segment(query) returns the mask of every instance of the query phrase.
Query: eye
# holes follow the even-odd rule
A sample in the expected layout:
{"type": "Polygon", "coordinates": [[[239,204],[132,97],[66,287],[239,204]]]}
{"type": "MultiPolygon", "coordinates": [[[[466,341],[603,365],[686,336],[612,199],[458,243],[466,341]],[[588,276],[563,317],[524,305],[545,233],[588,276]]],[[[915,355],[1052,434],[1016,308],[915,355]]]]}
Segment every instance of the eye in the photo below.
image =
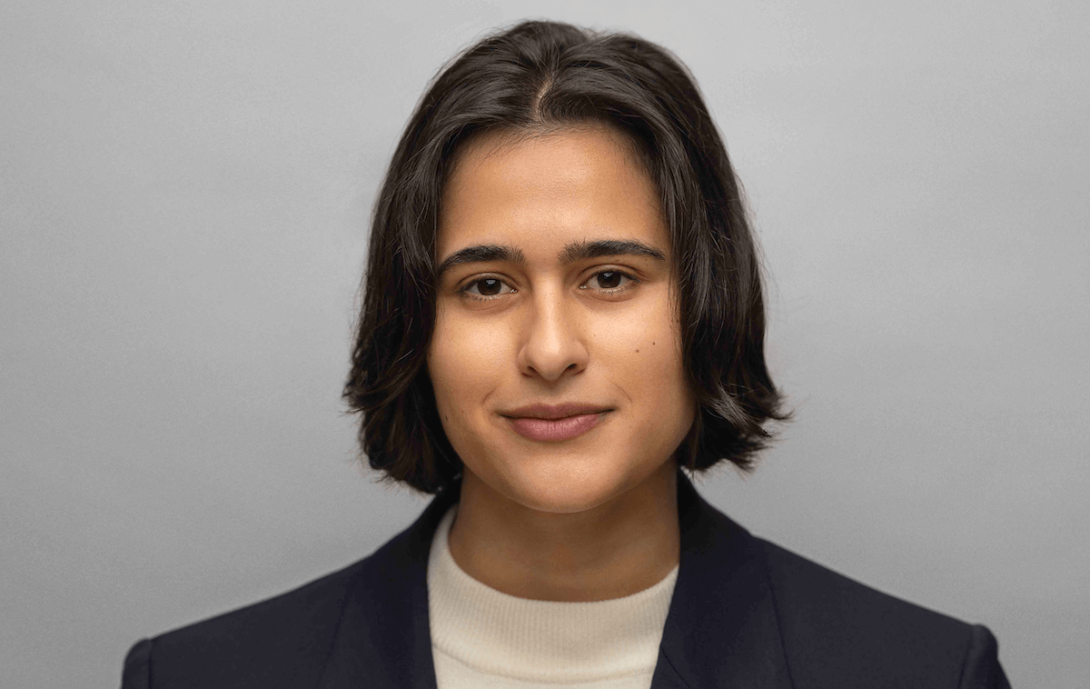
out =
{"type": "Polygon", "coordinates": [[[587,284],[597,281],[600,287],[599,291],[607,295],[612,295],[625,291],[629,289],[640,281],[630,274],[626,272],[611,268],[609,269],[601,270],[593,274],[587,284]],[[627,283],[621,280],[626,279],[627,283]]]}
{"type": "MultiPolygon", "coordinates": [[[[585,290],[590,283],[597,282],[600,287],[590,290],[606,296],[613,296],[630,289],[642,281],[629,273],[613,268],[607,268],[596,272],[579,288],[585,290]]],[[[500,278],[492,276],[484,276],[473,279],[457,291],[463,297],[479,301],[489,301],[511,293],[518,293],[513,288],[508,292],[503,292],[502,287],[507,284],[500,278]]]]}
{"type": "Polygon", "coordinates": [[[459,290],[459,293],[465,296],[479,300],[486,300],[493,299],[501,295],[499,291],[502,285],[506,284],[500,278],[487,276],[472,280],[459,290]],[[480,285],[478,292],[474,293],[471,289],[480,285]]]}

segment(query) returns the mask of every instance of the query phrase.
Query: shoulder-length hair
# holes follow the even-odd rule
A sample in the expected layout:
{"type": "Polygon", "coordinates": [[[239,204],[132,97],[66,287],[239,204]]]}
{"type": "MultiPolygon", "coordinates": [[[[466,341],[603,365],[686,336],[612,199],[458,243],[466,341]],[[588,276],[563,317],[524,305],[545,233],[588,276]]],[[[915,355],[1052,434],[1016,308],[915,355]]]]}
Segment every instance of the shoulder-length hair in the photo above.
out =
{"type": "Polygon", "coordinates": [[[687,376],[700,409],[676,456],[680,466],[701,472],[724,460],[750,470],[755,454],[772,440],[765,423],[791,417],[780,411],[781,399],[766,369],[763,346],[765,319],[758,251],[725,147],[689,71],[671,52],[633,35],[593,32],[560,22],[527,21],[481,40],[451,61],[433,80],[412,115],[397,146],[374,206],[362,305],[350,373],[343,394],[351,410],[362,415],[358,437],[363,455],[386,479],[403,482],[426,494],[440,492],[461,478],[462,463],[443,431],[426,365],[426,355],[435,323],[437,229],[443,185],[459,149],[472,137],[487,131],[537,132],[586,123],[606,123],[629,136],[655,184],[672,244],[673,272],[679,279],[682,348],[687,376]]]}

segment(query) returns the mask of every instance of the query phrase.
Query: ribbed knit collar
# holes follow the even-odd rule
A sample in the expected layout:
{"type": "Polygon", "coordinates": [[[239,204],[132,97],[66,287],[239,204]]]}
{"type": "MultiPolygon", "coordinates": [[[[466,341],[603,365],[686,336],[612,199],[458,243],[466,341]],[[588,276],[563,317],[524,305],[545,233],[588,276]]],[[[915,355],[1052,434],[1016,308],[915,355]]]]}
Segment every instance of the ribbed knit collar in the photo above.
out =
{"type": "Polygon", "coordinates": [[[679,570],[676,566],[662,581],[644,590],[622,598],[591,602],[558,602],[533,600],[507,595],[476,580],[459,567],[449,551],[448,534],[458,507],[456,502],[445,514],[431,543],[427,571],[428,602],[432,645],[440,651],[481,672],[534,682],[563,683],[586,682],[651,672],[655,667],[666,619],[679,570]]]}

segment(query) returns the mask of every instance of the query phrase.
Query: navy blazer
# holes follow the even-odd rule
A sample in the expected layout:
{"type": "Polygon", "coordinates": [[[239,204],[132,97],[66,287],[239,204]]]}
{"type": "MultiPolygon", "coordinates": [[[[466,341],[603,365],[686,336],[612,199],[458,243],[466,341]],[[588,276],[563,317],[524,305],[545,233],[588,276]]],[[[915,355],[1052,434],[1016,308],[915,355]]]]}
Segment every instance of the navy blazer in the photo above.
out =
{"type": "MultiPolygon", "coordinates": [[[[777,689],[1010,688],[998,660],[996,639],[984,626],[968,624],[883,594],[754,536],[705,501],[683,473],[678,473],[678,502],[681,531],[680,566],[652,680],[652,689],[777,689]]],[[[287,593],[135,644],[125,658],[122,689],[243,688],[282,689],[436,689],[429,624],[426,572],[431,540],[443,515],[460,494],[459,486],[436,495],[418,519],[367,558],[287,593]]]]}

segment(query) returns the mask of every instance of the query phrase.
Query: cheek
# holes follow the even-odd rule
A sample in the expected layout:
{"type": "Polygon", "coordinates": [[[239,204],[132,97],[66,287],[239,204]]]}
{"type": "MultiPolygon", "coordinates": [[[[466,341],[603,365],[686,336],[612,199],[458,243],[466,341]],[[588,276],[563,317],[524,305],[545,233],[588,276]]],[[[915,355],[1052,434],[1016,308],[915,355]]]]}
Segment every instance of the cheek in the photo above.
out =
{"type": "Polygon", "coordinates": [[[492,389],[496,387],[494,378],[503,370],[501,363],[510,356],[505,354],[505,344],[501,333],[492,331],[466,319],[446,318],[439,316],[427,357],[429,374],[431,378],[440,414],[446,417],[456,410],[464,411],[472,407],[469,403],[480,400],[492,389]]]}
{"type": "Polygon", "coordinates": [[[680,380],[683,375],[680,347],[680,328],[671,320],[674,316],[666,303],[662,300],[635,317],[631,314],[614,320],[601,329],[599,343],[602,353],[606,354],[607,366],[623,379],[623,384],[627,387],[662,389],[670,381],[680,380]]]}

